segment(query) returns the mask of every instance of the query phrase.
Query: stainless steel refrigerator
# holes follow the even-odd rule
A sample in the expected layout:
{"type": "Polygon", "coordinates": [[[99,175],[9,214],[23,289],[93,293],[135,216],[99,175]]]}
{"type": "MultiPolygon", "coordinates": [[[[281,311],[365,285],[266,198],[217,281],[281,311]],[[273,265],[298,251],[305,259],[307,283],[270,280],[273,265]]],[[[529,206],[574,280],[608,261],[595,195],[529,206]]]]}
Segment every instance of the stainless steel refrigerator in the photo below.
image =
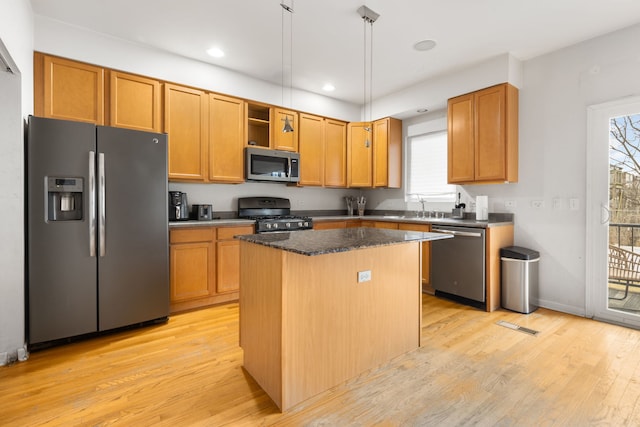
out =
{"type": "Polygon", "coordinates": [[[33,345],[156,320],[165,320],[169,314],[167,135],[30,116],[28,122],[26,153],[26,183],[27,283],[28,343],[33,345]]]}

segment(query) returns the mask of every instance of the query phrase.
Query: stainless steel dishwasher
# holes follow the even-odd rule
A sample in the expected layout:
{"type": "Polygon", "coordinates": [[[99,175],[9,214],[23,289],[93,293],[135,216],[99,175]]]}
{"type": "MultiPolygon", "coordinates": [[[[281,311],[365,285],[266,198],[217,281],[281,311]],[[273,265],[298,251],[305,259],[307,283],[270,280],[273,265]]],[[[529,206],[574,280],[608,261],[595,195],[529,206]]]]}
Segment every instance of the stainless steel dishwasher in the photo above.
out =
{"type": "Polygon", "coordinates": [[[433,225],[431,231],[452,234],[454,238],[433,241],[431,253],[431,278],[432,286],[436,291],[436,295],[446,296],[452,296],[464,303],[483,308],[486,306],[485,275],[485,230],[481,228],[476,228],[456,226],[433,225]]]}

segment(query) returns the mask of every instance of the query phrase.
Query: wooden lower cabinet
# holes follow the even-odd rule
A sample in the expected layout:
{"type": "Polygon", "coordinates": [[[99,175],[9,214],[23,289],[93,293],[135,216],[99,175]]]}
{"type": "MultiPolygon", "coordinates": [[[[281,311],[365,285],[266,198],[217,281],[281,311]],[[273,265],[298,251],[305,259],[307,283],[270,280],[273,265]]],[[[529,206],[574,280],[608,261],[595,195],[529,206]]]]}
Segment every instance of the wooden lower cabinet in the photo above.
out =
{"type": "Polygon", "coordinates": [[[239,287],[239,242],[233,239],[236,234],[253,234],[253,226],[240,226],[236,227],[199,227],[170,229],[170,309],[172,313],[207,306],[214,304],[237,300],[239,287]]]}

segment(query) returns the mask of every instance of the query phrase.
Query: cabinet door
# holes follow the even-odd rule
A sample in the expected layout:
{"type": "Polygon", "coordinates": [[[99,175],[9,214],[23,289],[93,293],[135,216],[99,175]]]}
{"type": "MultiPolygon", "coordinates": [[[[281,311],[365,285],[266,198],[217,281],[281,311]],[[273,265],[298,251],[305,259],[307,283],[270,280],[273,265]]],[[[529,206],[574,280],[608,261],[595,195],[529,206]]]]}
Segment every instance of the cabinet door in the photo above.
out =
{"type": "Polygon", "coordinates": [[[170,299],[171,303],[182,302],[187,300],[203,298],[215,294],[215,245],[213,237],[213,229],[203,230],[191,229],[187,230],[170,230],[170,286],[171,292],[170,299]]]}
{"type": "Polygon", "coordinates": [[[271,129],[271,148],[281,150],[298,152],[298,124],[298,112],[278,108],[272,108],[271,129]],[[283,132],[284,123],[287,118],[293,128],[293,132],[283,132]]]}
{"type": "Polygon", "coordinates": [[[373,156],[371,123],[348,123],[348,151],[347,156],[348,162],[347,166],[348,184],[349,187],[372,187],[372,162],[373,156]]]}
{"type": "Polygon", "coordinates": [[[218,294],[234,292],[239,290],[240,276],[240,242],[232,237],[236,235],[251,234],[254,232],[253,226],[244,226],[240,227],[222,227],[217,229],[216,256],[216,269],[217,273],[216,280],[216,291],[218,294]]]}
{"type": "Polygon", "coordinates": [[[325,131],[324,184],[327,187],[347,187],[346,165],[347,157],[347,123],[329,119],[325,119],[325,131]]]}
{"type": "Polygon", "coordinates": [[[35,54],[34,59],[35,64],[34,77],[34,111],[36,115],[50,118],[86,122],[104,126],[104,106],[105,72],[103,68],[55,57],[39,54],[35,54]]]}
{"type": "Polygon", "coordinates": [[[216,181],[238,183],[244,182],[244,158],[245,124],[245,104],[244,100],[209,93],[209,181],[216,181]]]}
{"type": "Polygon", "coordinates": [[[474,141],[474,98],[473,94],[468,94],[448,100],[448,183],[461,183],[474,181],[475,177],[474,170],[475,166],[474,141]]]}
{"type": "Polygon", "coordinates": [[[205,93],[201,91],[170,84],[165,84],[165,131],[168,135],[168,169],[169,179],[197,181],[205,181],[207,177],[207,159],[208,151],[207,136],[208,130],[207,97],[205,93]]]}
{"type": "Polygon", "coordinates": [[[373,187],[386,187],[388,184],[388,149],[389,123],[388,119],[384,119],[373,122],[373,187]]]}
{"type": "Polygon", "coordinates": [[[499,85],[482,90],[475,93],[475,135],[476,139],[475,146],[475,181],[481,181],[506,180],[506,91],[504,85],[499,85]]]}
{"type": "Polygon", "coordinates": [[[161,132],[161,85],[159,81],[115,71],[110,71],[110,125],[112,126],[152,132],[161,132]]]}
{"type": "Polygon", "coordinates": [[[218,268],[217,272],[216,289],[217,293],[223,293],[236,291],[239,289],[240,265],[240,241],[218,241],[216,245],[217,253],[217,264],[218,268]]]}
{"type": "Polygon", "coordinates": [[[299,123],[300,180],[299,185],[316,186],[322,186],[324,182],[324,119],[320,117],[301,113],[299,123]]]}

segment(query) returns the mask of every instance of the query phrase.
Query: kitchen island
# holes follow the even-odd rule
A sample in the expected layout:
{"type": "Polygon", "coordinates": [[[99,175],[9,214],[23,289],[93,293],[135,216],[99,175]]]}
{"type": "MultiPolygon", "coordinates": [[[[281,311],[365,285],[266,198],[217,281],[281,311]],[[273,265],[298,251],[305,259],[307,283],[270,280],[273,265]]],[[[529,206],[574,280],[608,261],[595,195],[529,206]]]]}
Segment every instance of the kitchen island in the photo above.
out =
{"type": "Polygon", "coordinates": [[[421,312],[421,280],[420,276],[421,242],[450,237],[442,234],[369,228],[329,229],[237,236],[240,241],[240,344],[244,353],[244,367],[272,399],[281,410],[287,410],[298,403],[420,346],[421,312]]]}

